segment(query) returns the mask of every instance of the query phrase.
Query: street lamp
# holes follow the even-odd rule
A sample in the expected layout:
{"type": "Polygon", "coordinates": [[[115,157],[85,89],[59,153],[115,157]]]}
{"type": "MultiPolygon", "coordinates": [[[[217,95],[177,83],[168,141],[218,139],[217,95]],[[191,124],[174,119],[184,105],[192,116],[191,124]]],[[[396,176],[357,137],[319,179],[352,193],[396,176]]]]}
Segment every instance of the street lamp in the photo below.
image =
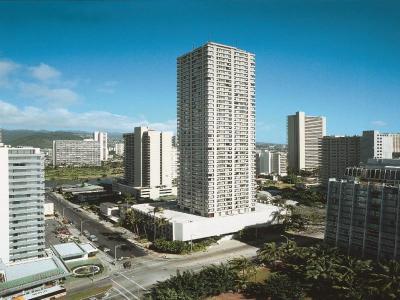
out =
{"type": "Polygon", "coordinates": [[[116,265],[117,257],[117,248],[122,247],[120,246],[124,246],[124,244],[118,244],[120,245],[115,245],[114,250],[114,265],[116,265]]]}
{"type": "Polygon", "coordinates": [[[80,219],[80,235],[82,235],[83,229],[83,225],[84,223],[90,221],[88,220],[84,220],[80,219]]]}

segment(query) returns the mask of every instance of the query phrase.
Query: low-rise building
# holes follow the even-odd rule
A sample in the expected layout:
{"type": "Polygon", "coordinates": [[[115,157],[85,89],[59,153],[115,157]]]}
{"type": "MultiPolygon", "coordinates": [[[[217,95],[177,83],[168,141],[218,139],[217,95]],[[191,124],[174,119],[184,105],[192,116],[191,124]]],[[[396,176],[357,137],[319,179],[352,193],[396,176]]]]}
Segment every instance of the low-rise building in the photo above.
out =
{"type": "Polygon", "coordinates": [[[0,298],[5,300],[26,299],[55,299],[63,297],[66,295],[66,290],[62,283],[70,274],[62,262],[56,257],[46,257],[38,259],[5,264],[0,259],[0,298]]]}
{"type": "Polygon", "coordinates": [[[44,203],[44,215],[46,218],[50,218],[54,217],[54,203],[49,201],[48,201],[44,203]]]}
{"type": "Polygon", "coordinates": [[[277,213],[281,208],[267,204],[255,203],[256,211],[239,214],[210,218],[192,214],[178,208],[175,201],[173,202],[165,202],[162,204],[157,204],[158,209],[155,210],[156,205],[150,203],[138,204],[131,207],[135,212],[141,214],[143,218],[151,220],[148,224],[147,232],[153,232],[154,217],[165,226],[161,227],[162,232],[157,233],[158,236],[162,235],[165,238],[171,240],[188,241],[229,234],[237,232],[247,227],[258,226],[268,226],[276,222],[277,213]]]}
{"type": "Polygon", "coordinates": [[[61,185],[61,192],[64,194],[69,194],[72,196],[72,200],[80,203],[85,202],[96,201],[107,198],[111,195],[111,192],[108,192],[103,186],[85,183],[84,185],[79,184],[77,185],[61,185]]]}
{"type": "Polygon", "coordinates": [[[81,260],[85,260],[96,255],[98,251],[97,248],[90,243],[85,243],[79,244],[72,242],[66,243],[51,245],[51,248],[56,256],[60,259],[65,263],[67,263],[81,260]]]}

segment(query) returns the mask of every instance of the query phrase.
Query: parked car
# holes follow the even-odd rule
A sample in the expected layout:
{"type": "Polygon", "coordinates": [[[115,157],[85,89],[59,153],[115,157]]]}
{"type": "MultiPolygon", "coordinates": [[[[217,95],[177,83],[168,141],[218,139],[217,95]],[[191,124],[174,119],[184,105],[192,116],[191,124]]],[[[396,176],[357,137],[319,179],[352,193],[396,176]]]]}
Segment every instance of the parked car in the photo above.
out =
{"type": "Polygon", "coordinates": [[[98,238],[94,235],[90,235],[88,239],[93,242],[99,241],[98,240],[98,238]]]}
{"type": "Polygon", "coordinates": [[[90,235],[90,234],[88,230],[84,230],[83,232],[84,236],[89,237],[90,235]]]}

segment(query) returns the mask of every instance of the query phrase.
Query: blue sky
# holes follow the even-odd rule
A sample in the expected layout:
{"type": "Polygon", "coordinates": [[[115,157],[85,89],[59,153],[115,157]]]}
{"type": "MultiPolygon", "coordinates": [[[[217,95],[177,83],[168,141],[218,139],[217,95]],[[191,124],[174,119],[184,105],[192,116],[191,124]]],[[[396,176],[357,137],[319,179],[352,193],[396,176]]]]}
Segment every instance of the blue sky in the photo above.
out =
{"type": "Polygon", "coordinates": [[[103,129],[115,132],[126,132],[138,124],[147,124],[154,128],[174,131],[176,126],[176,57],[210,40],[235,46],[256,53],[256,81],[257,141],[286,142],[286,115],[302,110],[309,114],[326,116],[328,134],[357,134],[366,129],[376,129],[386,132],[400,132],[400,1],[268,1],[248,0],[158,1],[157,0],[114,1],[0,1],[0,127],[12,128],[84,130],[103,129]]]}

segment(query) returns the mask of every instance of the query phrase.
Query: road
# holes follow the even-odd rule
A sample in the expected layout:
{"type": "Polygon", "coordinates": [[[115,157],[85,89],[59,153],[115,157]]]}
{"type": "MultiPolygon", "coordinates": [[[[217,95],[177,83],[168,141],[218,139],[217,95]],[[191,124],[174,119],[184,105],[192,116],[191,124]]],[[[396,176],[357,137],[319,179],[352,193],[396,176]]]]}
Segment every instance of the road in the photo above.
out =
{"type": "Polygon", "coordinates": [[[94,243],[97,246],[105,247],[111,250],[107,253],[112,257],[114,257],[114,252],[115,246],[122,245],[117,248],[117,258],[126,257],[140,257],[148,254],[142,249],[133,244],[127,240],[120,234],[114,232],[98,222],[93,220],[86,214],[77,210],[73,205],[67,201],[59,198],[50,193],[46,193],[46,198],[54,203],[55,210],[61,215],[64,213],[65,218],[72,222],[77,229],[81,231],[81,220],[82,222],[82,229],[87,230],[92,234],[97,235],[98,241],[94,243]]]}
{"type": "Polygon", "coordinates": [[[178,270],[181,271],[190,270],[196,272],[200,270],[206,265],[222,263],[239,256],[252,257],[256,255],[257,248],[234,240],[229,241],[224,241],[219,245],[214,246],[206,252],[196,253],[191,255],[187,255],[174,259],[156,259],[150,256],[137,258],[133,260],[132,268],[128,270],[122,270],[113,274],[110,279],[113,285],[112,289],[104,299],[143,299],[148,290],[158,281],[162,281],[168,279],[171,275],[175,275],[178,270]]]}

